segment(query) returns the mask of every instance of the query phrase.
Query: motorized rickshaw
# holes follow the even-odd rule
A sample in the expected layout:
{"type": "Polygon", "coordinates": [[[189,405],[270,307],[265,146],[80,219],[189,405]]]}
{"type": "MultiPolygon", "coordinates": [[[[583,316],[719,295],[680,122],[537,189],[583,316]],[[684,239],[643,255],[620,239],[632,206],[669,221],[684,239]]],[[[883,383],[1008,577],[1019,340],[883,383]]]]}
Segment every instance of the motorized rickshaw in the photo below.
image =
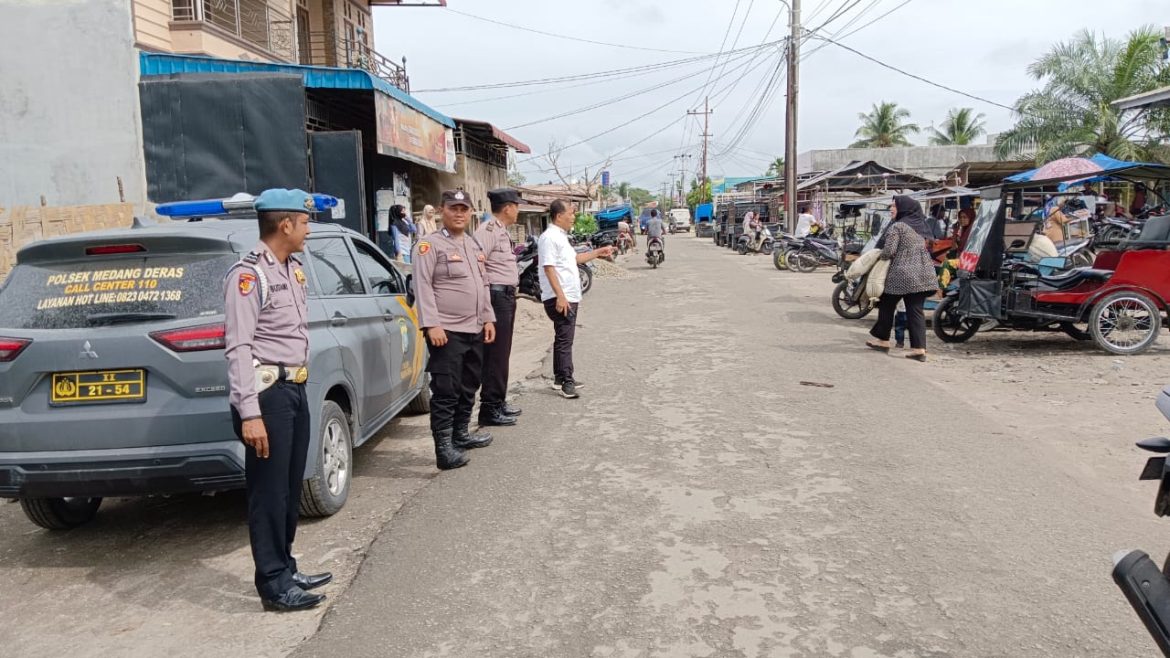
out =
{"type": "Polygon", "coordinates": [[[718,225],[716,229],[715,241],[717,245],[733,249],[737,246],[739,237],[743,234],[743,220],[748,212],[755,212],[762,223],[766,224],[771,221],[771,214],[768,201],[762,200],[736,201],[721,207],[718,225]]]}
{"type": "Polygon", "coordinates": [[[982,190],[983,201],[959,259],[957,289],[949,293],[936,309],[933,322],[936,335],[945,342],[963,342],[973,337],[983,322],[995,321],[1000,328],[1030,331],[1062,331],[1079,340],[1092,340],[1102,349],[1115,354],[1136,354],[1149,348],[1156,340],[1170,301],[1170,216],[1149,220],[1139,237],[1098,253],[1091,267],[1072,267],[1069,258],[1029,258],[1029,248],[1044,224],[1032,210],[1067,192],[1071,184],[1089,181],[1170,181],[1170,166],[1119,162],[1115,166],[1086,174],[1090,170],[1067,167],[1068,174],[1046,178],[1022,175],[999,186],[982,190]]]}

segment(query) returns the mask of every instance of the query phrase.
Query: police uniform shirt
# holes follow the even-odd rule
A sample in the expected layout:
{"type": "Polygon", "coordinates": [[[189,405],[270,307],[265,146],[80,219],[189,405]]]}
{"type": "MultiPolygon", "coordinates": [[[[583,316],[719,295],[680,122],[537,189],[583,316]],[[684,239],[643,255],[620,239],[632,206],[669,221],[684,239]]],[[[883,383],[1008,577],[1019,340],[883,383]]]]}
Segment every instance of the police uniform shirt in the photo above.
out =
{"type": "Polygon", "coordinates": [[[446,331],[465,333],[479,333],[485,324],[496,320],[490,301],[490,292],[485,269],[486,257],[473,235],[465,234],[455,237],[443,228],[416,244],[413,255],[413,274],[420,326],[424,328],[438,327],[446,331]]]}
{"type": "Polygon", "coordinates": [[[514,254],[512,242],[506,228],[494,217],[476,231],[475,235],[485,254],[485,268],[489,285],[517,286],[519,282],[519,273],[514,254]]]}
{"type": "Polygon", "coordinates": [[[225,341],[230,391],[229,400],[243,419],[255,418],[261,415],[255,384],[254,360],[267,365],[305,366],[308,360],[309,348],[307,323],[306,279],[301,262],[293,255],[282,265],[265,243],[260,242],[248,255],[230,269],[225,280],[225,341]]]}

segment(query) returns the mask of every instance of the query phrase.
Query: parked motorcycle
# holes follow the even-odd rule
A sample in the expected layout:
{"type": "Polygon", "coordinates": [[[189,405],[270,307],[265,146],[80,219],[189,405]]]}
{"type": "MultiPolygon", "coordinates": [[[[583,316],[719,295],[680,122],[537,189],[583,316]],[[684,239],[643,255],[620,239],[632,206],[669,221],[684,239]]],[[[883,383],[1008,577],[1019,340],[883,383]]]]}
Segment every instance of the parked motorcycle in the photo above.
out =
{"type": "MultiPolygon", "coordinates": [[[[1170,568],[1160,567],[1143,550],[1119,551],[1114,557],[1113,578],[1165,656],[1170,656],[1170,568]]],[[[1155,498],[1154,513],[1161,517],[1170,516],[1170,468],[1166,456],[1170,451],[1170,438],[1159,437],[1138,441],[1136,446],[1160,456],[1150,457],[1139,477],[1140,480],[1157,480],[1160,484],[1155,498]]],[[[1170,386],[1162,391],[1155,404],[1164,417],[1170,419],[1170,386]]]]}
{"type": "Polygon", "coordinates": [[[838,315],[846,319],[862,319],[874,309],[872,301],[866,293],[868,273],[856,281],[851,281],[845,276],[854,257],[859,256],[864,249],[863,245],[854,241],[846,244],[837,263],[837,270],[832,279],[836,286],[832,295],[832,306],[838,315]]]}
{"type": "Polygon", "coordinates": [[[657,269],[658,265],[664,261],[664,245],[661,238],[651,237],[648,242],[646,254],[646,259],[653,269],[657,269]]]}
{"type": "MultiPolygon", "coordinates": [[[[539,277],[538,248],[536,239],[531,235],[526,238],[525,244],[517,247],[514,251],[520,276],[519,277],[518,294],[540,300],[541,296],[539,277]]],[[[592,264],[578,264],[578,269],[581,281],[582,293],[587,293],[591,288],[593,280],[593,269],[592,264]]],[[[574,247],[578,254],[589,251],[593,247],[583,244],[579,244],[574,247]]]]}
{"type": "Polygon", "coordinates": [[[804,273],[814,272],[820,265],[836,265],[839,259],[839,247],[834,239],[810,237],[790,242],[789,251],[785,253],[784,259],[789,269],[804,273]]]}

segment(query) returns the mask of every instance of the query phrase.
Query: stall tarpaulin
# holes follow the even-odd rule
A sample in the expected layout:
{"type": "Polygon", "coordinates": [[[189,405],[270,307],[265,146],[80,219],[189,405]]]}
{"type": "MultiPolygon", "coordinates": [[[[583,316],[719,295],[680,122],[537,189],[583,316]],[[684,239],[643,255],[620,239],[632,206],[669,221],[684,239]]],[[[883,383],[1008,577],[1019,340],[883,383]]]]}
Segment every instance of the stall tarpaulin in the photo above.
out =
{"type": "Polygon", "coordinates": [[[375,103],[377,122],[378,151],[382,154],[396,157],[450,173],[455,173],[454,135],[452,130],[421,113],[382,93],[375,93],[375,103]]]}

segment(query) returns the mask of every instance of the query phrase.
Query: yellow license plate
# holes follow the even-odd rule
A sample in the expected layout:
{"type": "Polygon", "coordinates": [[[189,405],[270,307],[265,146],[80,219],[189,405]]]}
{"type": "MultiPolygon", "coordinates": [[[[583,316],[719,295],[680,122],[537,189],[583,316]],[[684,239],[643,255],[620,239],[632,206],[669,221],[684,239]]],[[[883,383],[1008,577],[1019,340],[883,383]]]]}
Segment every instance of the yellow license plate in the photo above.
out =
{"type": "Polygon", "coordinates": [[[141,369],[117,370],[61,373],[52,374],[51,405],[63,405],[100,403],[145,402],[145,371],[141,369]]]}

